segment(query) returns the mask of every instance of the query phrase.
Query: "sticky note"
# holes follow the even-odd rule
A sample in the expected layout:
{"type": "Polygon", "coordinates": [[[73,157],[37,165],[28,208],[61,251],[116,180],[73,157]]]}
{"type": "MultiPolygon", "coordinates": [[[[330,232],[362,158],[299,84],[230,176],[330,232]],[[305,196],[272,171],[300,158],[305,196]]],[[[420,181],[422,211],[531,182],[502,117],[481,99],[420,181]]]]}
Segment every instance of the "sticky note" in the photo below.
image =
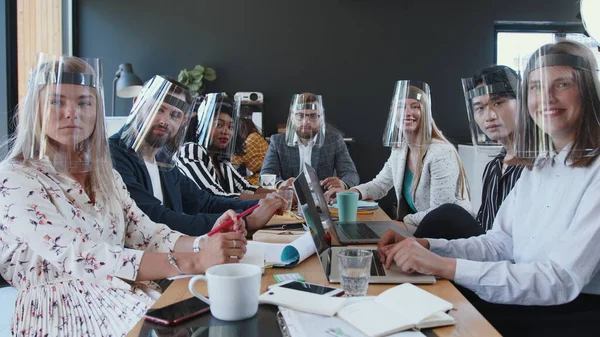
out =
{"type": "Polygon", "coordinates": [[[274,277],[275,281],[278,283],[286,281],[295,281],[304,282],[306,281],[304,277],[299,273],[288,273],[286,274],[275,274],[274,277]]]}

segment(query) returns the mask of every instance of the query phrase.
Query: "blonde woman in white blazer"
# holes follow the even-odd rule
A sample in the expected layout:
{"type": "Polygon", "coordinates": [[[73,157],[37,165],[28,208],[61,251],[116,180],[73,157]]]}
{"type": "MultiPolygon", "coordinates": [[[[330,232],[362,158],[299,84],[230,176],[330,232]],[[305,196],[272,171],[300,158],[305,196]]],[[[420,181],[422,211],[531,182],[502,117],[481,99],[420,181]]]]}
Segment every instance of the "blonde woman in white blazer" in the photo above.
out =
{"type": "MultiPolygon", "coordinates": [[[[384,146],[392,146],[391,155],[380,172],[372,181],[356,186],[348,191],[359,192],[359,199],[382,199],[393,187],[398,201],[397,218],[403,222],[411,233],[418,235],[418,225],[426,214],[437,207],[447,203],[455,203],[471,213],[468,185],[463,167],[455,148],[442,134],[435,124],[431,115],[429,87],[426,83],[414,81],[397,81],[392,107],[384,135],[384,146]],[[404,186],[406,175],[413,176],[410,186],[404,186]]],[[[324,188],[328,190],[325,197],[329,197],[341,190],[324,188]]]]}

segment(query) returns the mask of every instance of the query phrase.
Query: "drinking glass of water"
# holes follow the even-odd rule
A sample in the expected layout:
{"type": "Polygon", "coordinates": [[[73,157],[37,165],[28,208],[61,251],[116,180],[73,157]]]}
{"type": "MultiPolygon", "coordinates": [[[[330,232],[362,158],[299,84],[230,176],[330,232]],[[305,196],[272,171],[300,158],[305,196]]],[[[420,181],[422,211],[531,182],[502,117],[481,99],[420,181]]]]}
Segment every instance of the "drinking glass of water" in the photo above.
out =
{"type": "Polygon", "coordinates": [[[287,202],[287,206],[286,211],[290,211],[292,206],[294,195],[294,191],[293,189],[284,187],[277,190],[277,193],[284,198],[287,202]]]}
{"type": "Polygon", "coordinates": [[[339,268],[341,279],[341,283],[346,297],[365,296],[367,292],[372,258],[373,258],[373,254],[371,250],[359,249],[343,249],[338,254],[339,268]]]}

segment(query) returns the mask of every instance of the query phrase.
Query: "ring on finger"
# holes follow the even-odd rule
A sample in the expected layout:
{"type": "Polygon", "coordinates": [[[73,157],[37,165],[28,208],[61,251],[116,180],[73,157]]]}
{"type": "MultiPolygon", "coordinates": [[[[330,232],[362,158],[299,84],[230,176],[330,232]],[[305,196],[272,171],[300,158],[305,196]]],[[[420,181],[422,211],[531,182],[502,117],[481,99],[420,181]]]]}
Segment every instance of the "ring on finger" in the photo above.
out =
{"type": "Polygon", "coordinates": [[[236,240],[233,240],[233,248],[236,248],[237,247],[237,243],[236,240]]]}

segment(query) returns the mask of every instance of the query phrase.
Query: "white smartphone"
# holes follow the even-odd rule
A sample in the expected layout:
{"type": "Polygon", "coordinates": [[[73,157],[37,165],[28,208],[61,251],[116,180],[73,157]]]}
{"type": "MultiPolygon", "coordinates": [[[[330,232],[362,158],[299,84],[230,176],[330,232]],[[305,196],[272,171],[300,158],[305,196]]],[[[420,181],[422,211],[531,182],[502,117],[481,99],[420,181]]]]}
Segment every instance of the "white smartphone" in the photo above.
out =
{"type": "Polygon", "coordinates": [[[285,281],[280,283],[274,284],[268,287],[269,289],[273,287],[282,287],[295,290],[313,293],[321,295],[333,297],[342,296],[344,293],[343,289],[339,288],[328,287],[326,286],[304,282],[295,281],[289,280],[291,281],[285,281]]]}

